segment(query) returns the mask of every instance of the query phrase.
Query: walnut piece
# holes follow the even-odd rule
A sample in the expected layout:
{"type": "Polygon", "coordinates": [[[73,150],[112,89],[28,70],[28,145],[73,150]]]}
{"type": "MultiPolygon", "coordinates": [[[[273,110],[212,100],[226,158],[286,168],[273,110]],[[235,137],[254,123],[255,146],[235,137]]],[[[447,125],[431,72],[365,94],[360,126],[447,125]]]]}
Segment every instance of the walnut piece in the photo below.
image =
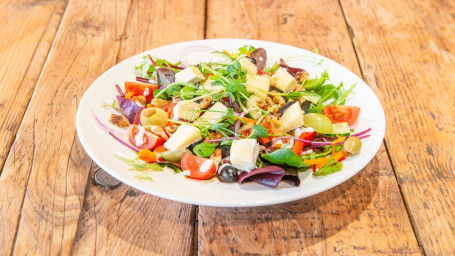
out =
{"type": "Polygon", "coordinates": [[[219,164],[221,161],[222,157],[222,153],[221,149],[215,149],[215,150],[212,154],[209,159],[216,161],[219,164]]]}
{"type": "Polygon", "coordinates": [[[167,126],[164,128],[169,135],[170,136],[177,130],[178,126],[177,124],[172,124],[174,125],[167,126]]]}
{"type": "Polygon", "coordinates": [[[309,78],[309,74],[306,72],[307,71],[303,72],[300,71],[295,74],[295,78],[299,84],[303,82],[309,78]]]}
{"type": "Polygon", "coordinates": [[[212,102],[212,97],[209,95],[205,97],[202,101],[199,106],[201,110],[202,109],[205,109],[210,106],[210,105],[212,102]]]}
{"type": "Polygon", "coordinates": [[[153,100],[152,98],[151,104],[155,107],[161,108],[168,104],[170,102],[162,99],[156,98],[154,98],[153,100]]]}
{"type": "Polygon", "coordinates": [[[129,125],[129,123],[126,117],[122,115],[111,114],[110,118],[110,122],[111,122],[116,125],[120,127],[128,127],[129,125]]]}
{"type": "Polygon", "coordinates": [[[146,103],[146,98],[142,95],[137,95],[139,96],[134,96],[130,99],[133,100],[135,103],[136,101],[143,105],[147,104],[146,103]]]}

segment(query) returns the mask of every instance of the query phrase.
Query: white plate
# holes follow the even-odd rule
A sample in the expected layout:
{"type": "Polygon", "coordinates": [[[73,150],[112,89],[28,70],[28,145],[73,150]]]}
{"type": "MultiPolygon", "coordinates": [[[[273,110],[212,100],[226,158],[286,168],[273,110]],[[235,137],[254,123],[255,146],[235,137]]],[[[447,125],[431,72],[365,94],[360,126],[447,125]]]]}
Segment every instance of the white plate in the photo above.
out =
{"type": "Polygon", "coordinates": [[[278,204],[308,197],[324,191],[336,186],[350,178],[364,168],[376,154],[383,140],[385,129],[385,117],[381,104],[372,90],[357,76],[336,62],[309,51],[294,47],[276,43],[262,41],[237,39],[213,39],[178,43],[154,49],[134,56],[118,64],[107,71],[96,80],[85,93],[79,105],[76,119],[77,133],[84,148],[92,159],[103,169],[122,182],[147,193],[163,198],[191,204],[227,207],[245,207],[278,204]],[[135,81],[134,66],[140,64],[145,54],[177,62],[182,51],[189,46],[204,45],[219,50],[235,51],[245,44],[266,48],[269,60],[276,60],[283,55],[289,65],[303,68],[308,71],[311,77],[318,75],[327,68],[332,83],[336,85],[343,81],[346,87],[356,83],[355,94],[350,96],[346,104],[360,106],[361,112],[356,132],[372,127],[371,136],[364,140],[361,154],[345,159],[342,171],[323,177],[315,177],[308,171],[300,174],[301,184],[298,188],[283,182],[277,188],[273,189],[254,183],[237,184],[223,183],[218,181],[206,183],[185,178],[181,175],[165,172],[155,172],[151,174],[154,181],[136,179],[134,172],[129,171],[129,166],[114,156],[117,151],[129,157],[134,158],[136,154],[115,140],[98,125],[92,116],[92,110],[104,123],[108,123],[110,112],[102,107],[103,102],[111,103],[117,94],[114,84],[124,85],[124,81],[135,81]]]}

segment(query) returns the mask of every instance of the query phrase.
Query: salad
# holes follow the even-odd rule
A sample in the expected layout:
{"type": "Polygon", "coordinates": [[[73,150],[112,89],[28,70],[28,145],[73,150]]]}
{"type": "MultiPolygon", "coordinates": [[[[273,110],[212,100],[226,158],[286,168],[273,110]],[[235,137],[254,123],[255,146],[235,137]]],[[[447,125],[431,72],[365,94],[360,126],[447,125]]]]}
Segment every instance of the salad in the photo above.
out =
{"type": "Polygon", "coordinates": [[[112,104],[105,104],[104,107],[113,110],[109,121],[119,129],[112,129],[95,117],[98,123],[115,139],[137,153],[137,159],[116,155],[136,172],[138,178],[151,180],[151,172],[167,169],[191,179],[242,183],[250,181],[276,188],[282,180],[299,187],[299,172],[311,171],[314,176],[322,176],[342,171],[344,159],[361,151],[362,139],[369,137],[370,129],[358,132],[354,131],[360,112],[360,107],[345,105],[346,100],[353,91],[355,84],[346,89],[342,83],[338,85],[331,84],[327,70],[313,78],[301,67],[291,67],[282,58],[275,62],[268,62],[266,49],[245,45],[236,52],[216,51],[206,47],[199,47],[191,53],[209,53],[210,60],[189,64],[185,61],[174,63],[148,55],[143,57],[143,62],[135,67],[136,81],[126,81],[123,87],[116,85],[118,93],[112,104]]]}

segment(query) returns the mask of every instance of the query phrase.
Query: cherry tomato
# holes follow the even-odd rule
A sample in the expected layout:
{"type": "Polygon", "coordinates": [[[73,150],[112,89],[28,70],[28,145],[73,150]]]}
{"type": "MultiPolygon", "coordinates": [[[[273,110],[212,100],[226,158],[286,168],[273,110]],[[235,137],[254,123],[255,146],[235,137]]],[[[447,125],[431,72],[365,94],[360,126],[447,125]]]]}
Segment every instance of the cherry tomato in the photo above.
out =
{"type": "Polygon", "coordinates": [[[163,144],[164,144],[165,140],[161,137],[157,136],[146,130],[144,132],[143,138],[143,142],[140,146],[136,145],[136,142],[135,137],[139,132],[140,131],[137,125],[132,125],[130,129],[129,136],[129,140],[131,144],[139,148],[140,149],[152,149],[163,144]]]}
{"type": "Polygon", "coordinates": [[[189,170],[190,172],[189,177],[196,179],[204,180],[210,178],[214,176],[217,170],[217,163],[213,160],[196,156],[188,153],[183,153],[181,161],[181,166],[183,171],[189,170]],[[209,160],[210,162],[205,163],[209,160]]]}
{"type": "Polygon", "coordinates": [[[126,81],[125,84],[125,90],[127,95],[130,92],[134,93],[133,94],[133,96],[144,95],[144,91],[148,88],[148,94],[149,95],[145,96],[147,102],[150,102],[153,98],[153,90],[158,89],[159,87],[159,85],[146,84],[144,83],[132,82],[126,81]]]}
{"type": "MultiPolygon", "coordinates": [[[[296,140],[294,144],[293,150],[299,157],[302,153],[302,151],[305,146],[309,145],[309,143],[301,141],[296,140]]],[[[316,134],[316,132],[302,132],[304,133],[300,134],[299,139],[310,141],[313,141],[316,134]]]]}
{"type": "Polygon", "coordinates": [[[330,106],[326,106],[323,110],[323,114],[329,118],[332,122],[332,123],[336,123],[347,122],[349,126],[353,125],[357,120],[359,116],[360,112],[360,108],[355,106],[341,105],[332,105],[330,106]]]}

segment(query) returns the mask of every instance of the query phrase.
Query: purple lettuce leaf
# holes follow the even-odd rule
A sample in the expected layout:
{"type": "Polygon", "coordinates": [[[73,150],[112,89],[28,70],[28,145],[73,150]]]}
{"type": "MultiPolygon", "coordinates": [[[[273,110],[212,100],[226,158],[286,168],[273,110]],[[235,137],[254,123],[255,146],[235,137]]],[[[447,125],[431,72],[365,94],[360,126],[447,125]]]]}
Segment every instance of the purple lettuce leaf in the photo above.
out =
{"type": "Polygon", "coordinates": [[[284,61],[283,59],[280,59],[280,61],[279,65],[287,70],[287,72],[293,76],[294,76],[299,72],[303,72],[304,74],[305,70],[304,69],[293,67],[288,66],[284,61]]]}
{"type": "Polygon", "coordinates": [[[136,114],[141,108],[133,101],[124,97],[120,96],[116,96],[117,101],[119,105],[121,112],[129,121],[130,123],[134,123],[135,118],[136,114]]]}
{"type": "Polygon", "coordinates": [[[269,166],[265,167],[253,169],[251,172],[242,172],[239,174],[238,183],[242,183],[247,180],[253,181],[260,184],[274,188],[276,188],[282,179],[285,174],[285,170],[280,167],[276,166],[269,166]]]}

